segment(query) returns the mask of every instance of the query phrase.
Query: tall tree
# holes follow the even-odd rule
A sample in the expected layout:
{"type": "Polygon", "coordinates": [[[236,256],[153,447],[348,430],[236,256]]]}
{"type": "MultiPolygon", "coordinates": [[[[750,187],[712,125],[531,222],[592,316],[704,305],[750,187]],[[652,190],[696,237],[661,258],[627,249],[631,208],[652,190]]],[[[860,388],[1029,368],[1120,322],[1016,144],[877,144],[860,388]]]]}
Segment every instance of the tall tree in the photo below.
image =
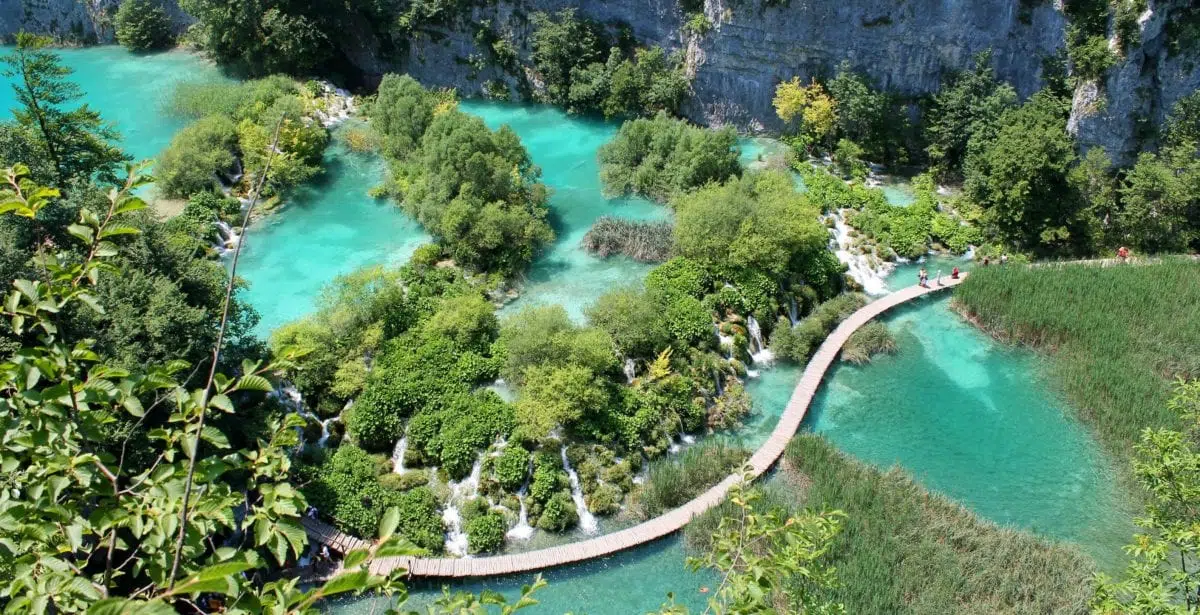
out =
{"type": "Polygon", "coordinates": [[[983,52],[976,56],[973,70],[955,74],[943,84],[942,90],[935,95],[925,120],[925,135],[928,142],[927,152],[935,172],[940,177],[954,178],[959,175],[968,152],[968,144],[979,135],[991,133],[1001,114],[1016,104],[1017,96],[1012,87],[997,80],[991,65],[991,52],[983,52]]]}
{"type": "Polygon", "coordinates": [[[53,183],[64,187],[77,180],[87,180],[94,176],[105,182],[116,182],[116,173],[121,164],[129,159],[113,142],[119,139],[115,129],[85,104],[73,109],[63,108],[82,97],[81,88],[68,80],[72,70],[62,64],[58,56],[47,48],[51,39],[22,32],[18,35],[16,48],[4,58],[6,76],[14,79],[13,88],[21,107],[13,110],[17,123],[29,129],[49,159],[54,169],[53,183]]]}

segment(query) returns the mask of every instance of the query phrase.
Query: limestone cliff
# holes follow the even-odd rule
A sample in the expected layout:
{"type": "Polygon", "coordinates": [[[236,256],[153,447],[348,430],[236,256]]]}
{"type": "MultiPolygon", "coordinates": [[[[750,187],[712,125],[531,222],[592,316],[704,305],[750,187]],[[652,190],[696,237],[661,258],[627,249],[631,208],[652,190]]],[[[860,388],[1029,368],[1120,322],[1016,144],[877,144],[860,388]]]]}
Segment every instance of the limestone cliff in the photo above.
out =
{"type": "MultiPolygon", "coordinates": [[[[714,26],[703,35],[687,34],[678,0],[494,0],[482,3],[448,27],[424,28],[398,57],[384,55],[368,24],[351,25],[341,43],[347,58],[369,78],[390,71],[405,71],[427,84],[456,87],[464,95],[484,94],[485,83],[506,84],[515,92],[518,83],[537,76],[507,74],[487,61],[487,50],[478,48],[475,35],[483,23],[528,54],[529,14],[574,6],[581,15],[607,24],[626,24],[641,43],[684,50],[694,76],[693,95],[684,108],[691,119],[708,124],[733,124],[746,131],[770,131],[778,125],[770,104],[774,88],[780,80],[829,74],[843,60],[872,77],[877,84],[915,97],[935,90],[945,72],[969,67],[975,53],[991,48],[997,72],[1025,97],[1042,86],[1042,61],[1063,51],[1066,23],[1061,7],[1047,0],[704,0],[704,12],[714,26]]],[[[1140,19],[1142,38],[1108,74],[1106,81],[1079,87],[1070,126],[1084,146],[1102,145],[1120,160],[1128,160],[1146,126],[1159,122],[1175,101],[1200,86],[1200,71],[1195,62],[1168,54],[1162,29],[1172,9],[1190,0],[1149,0],[1150,9],[1140,19]]],[[[0,0],[0,36],[22,29],[112,36],[103,19],[120,0],[0,0]]]]}

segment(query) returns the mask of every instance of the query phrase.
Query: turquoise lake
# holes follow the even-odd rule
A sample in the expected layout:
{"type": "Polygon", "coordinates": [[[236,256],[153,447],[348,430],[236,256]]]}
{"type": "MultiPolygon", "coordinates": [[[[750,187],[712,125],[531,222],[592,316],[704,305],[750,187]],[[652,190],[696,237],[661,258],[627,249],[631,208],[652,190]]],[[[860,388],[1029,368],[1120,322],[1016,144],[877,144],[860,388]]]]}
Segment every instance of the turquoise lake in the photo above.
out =
{"type": "MultiPolygon", "coordinates": [[[[1108,568],[1121,557],[1118,547],[1130,536],[1129,512],[1110,465],[1087,430],[1040,377],[1043,358],[999,344],[962,321],[950,308],[948,298],[935,298],[896,311],[884,319],[897,338],[900,352],[862,367],[838,366],[828,377],[806,424],[847,452],[884,468],[898,463],[927,486],[950,496],[987,518],[1055,538],[1077,541],[1108,568]]],[[[262,333],[312,310],[321,287],[338,275],[371,263],[401,263],[427,236],[391,204],[370,199],[366,191],[384,176],[378,157],[354,154],[337,144],[329,150],[326,177],[296,194],[281,213],[254,226],[247,239],[240,273],[251,285],[246,296],[263,315],[262,333]]],[[[600,195],[595,149],[613,135],[615,124],[577,120],[550,108],[468,101],[462,106],[494,127],[507,123],[520,135],[554,193],[551,200],[558,239],[531,269],[521,298],[514,304],[563,303],[576,318],[595,297],[615,286],[638,281],[650,267],[622,259],[604,261],[590,257],[578,247],[579,239],[597,216],[608,214],[640,219],[667,217],[666,208],[640,199],[605,199],[600,195]]],[[[214,66],[184,52],[135,57],[115,47],[62,51],[91,105],[122,132],[124,147],[139,159],[155,155],[183,124],[162,112],[172,86],[182,80],[222,79],[214,66]]],[[[546,572],[552,586],[538,594],[544,605],[527,612],[629,615],[657,608],[673,590],[680,602],[695,608],[704,604],[701,588],[715,584],[711,574],[686,572],[681,539],[671,538],[604,560],[546,572]]],[[[747,444],[760,443],[790,396],[800,369],[777,366],[748,384],[757,412],[741,433],[747,444]]],[[[492,588],[513,595],[531,574],[460,585],[462,589],[492,588]]],[[[917,263],[898,268],[891,278],[898,287],[914,283],[917,263]]],[[[332,606],[339,613],[369,613],[368,600],[332,606]]],[[[953,261],[931,261],[926,267],[948,273],[953,261]]],[[[436,590],[418,585],[415,599],[428,601],[436,590]]],[[[0,105],[12,107],[12,91],[0,87],[0,105]]],[[[748,144],[769,152],[772,144],[758,141],[748,144]]],[[[743,158],[758,159],[752,149],[743,158]]]]}

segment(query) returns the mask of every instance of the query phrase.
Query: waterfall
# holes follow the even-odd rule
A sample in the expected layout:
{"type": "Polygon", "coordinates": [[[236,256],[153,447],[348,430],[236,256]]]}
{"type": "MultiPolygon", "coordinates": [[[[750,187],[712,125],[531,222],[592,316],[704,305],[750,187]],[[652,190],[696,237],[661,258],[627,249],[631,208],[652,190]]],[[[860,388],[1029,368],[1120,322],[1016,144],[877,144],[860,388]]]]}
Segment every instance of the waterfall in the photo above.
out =
{"type": "Polygon", "coordinates": [[[626,358],[623,369],[628,383],[632,383],[636,375],[636,366],[634,360],[631,358],[626,358]]]}
{"type": "Polygon", "coordinates": [[[393,472],[397,474],[403,474],[405,471],[404,462],[407,446],[407,436],[405,435],[400,438],[396,443],[392,454],[393,472]]]}
{"type": "Polygon", "coordinates": [[[872,265],[872,259],[852,249],[853,240],[850,235],[851,229],[846,222],[840,210],[831,215],[834,223],[830,248],[834,249],[839,260],[848,266],[848,274],[860,284],[865,292],[871,295],[880,295],[888,293],[888,288],[884,278],[894,268],[892,264],[884,262],[877,265],[872,265]]]}
{"type": "Polygon", "coordinates": [[[568,459],[566,445],[561,448],[561,456],[564,468],[568,475],[571,488],[571,495],[576,507],[579,518],[579,524],[584,533],[590,534],[595,533],[598,529],[598,525],[595,516],[591,514],[587,507],[578,476],[574,469],[571,466],[568,459]]]}
{"type": "Polygon", "coordinates": [[[774,360],[774,354],[767,348],[764,342],[759,324],[753,316],[749,316],[747,320],[747,329],[751,338],[752,359],[755,364],[767,364],[774,360]]]}
{"type": "Polygon", "coordinates": [[[525,480],[517,494],[520,505],[519,510],[519,516],[517,524],[510,528],[506,534],[506,537],[517,540],[527,540],[532,536],[534,529],[528,522],[528,509],[525,501],[528,490],[533,474],[533,461],[531,457],[530,459],[525,480]]]}
{"type": "Polygon", "coordinates": [[[221,241],[219,246],[217,246],[219,251],[223,253],[236,248],[240,242],[241,237],[230,225],[223,221],[218,220],[214,223],[221,241]]]}
{"type": "Polygon", "coordinates": [[[458,505],[476,496],[482,470],[483,457],[479,456],[476,460],[468,477],[459,482],[449,482],[450,494],[442,515],[443,521],[447,527],[445,546],[447,552],[455,555],[466,556],[468,551],[468,541],[467,536],[462,526],[462,520],[458,505]]]}
{"type": "Polygon", "coordinates": [[[715,387],[717,396],[723,395],[723,389],[721,381],[720,374],[715,367],[712,370],[715,387]]]}
{"type": "Polygon", "coordinates": [[[969,261],[974,259],[976,247],[973,245],[969,245],[967,251],[963,254],[962,259],[963,260],[969,261]]]}
{"type": "Polygon", "coordinates": [[[798,307],[797,302],[794,296],[790,296],[789,315],[789,320],[791,325],[794,326],[799,322],[798,311],[798,307]]]}

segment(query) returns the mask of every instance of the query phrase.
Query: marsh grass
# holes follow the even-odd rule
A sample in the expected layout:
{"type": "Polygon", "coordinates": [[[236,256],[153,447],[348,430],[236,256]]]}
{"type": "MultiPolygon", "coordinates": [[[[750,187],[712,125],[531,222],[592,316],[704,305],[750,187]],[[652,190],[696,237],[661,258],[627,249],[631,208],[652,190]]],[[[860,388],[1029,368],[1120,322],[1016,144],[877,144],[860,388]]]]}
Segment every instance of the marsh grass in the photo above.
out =
{"type": "Polygon", "coordinates": [[[683,504],[715,485],[737,469],[749,456],[749,452],[741,448],[729,446],[719,442],[707,442],[688,448],[678,455],[661,458],[651,463],[646,481],[637,496],[637,510],[644,518],[652,518],[683,504]]]}
{"type": "Polygon", "coordinates": [[[663,262],[670,257],[673,225],[669,222],[661,221],[633,221],[610,216],[602,216],[593,224],[580,243],[589,252],[602,258],[615,254],[623,254],[637,261],[650,263],[663,262]]]}
{"type": "Polygon", "coordinates": [[[955,292],[956,306],[983,329],[1000,338],[1051,352],[1051,379],[1092,425],[1110,450],[1123,457],[1145,427],[1177,427],[1178,419],[1166,406],[1174,379],[1200,377],[1200,262],[1180,258],[1155,264],[1102,267],[1082,265],[1067,265],[1048,267],[994,267],[977,269],[955,292]]]}
{"type": "MultiPolygon", "coordinates": [[[[818,435],[806,434],[793,439],[784,456],[785,471],[804,475],[803,480],[787,485],[777,479],[767,485],[765,503],[787,509],[839,509],[848,514],[845,528],[835,540],[828,562],[837,568],[839,584],[828,597],[845,605],[847,614],[914,614],[1085,613],[1092,590],[1092,563],[1074,547],[1045,541],[1021,531],[995,526],[945,497],[928,492],[899,469],[881,471],[842,454],[818,435]]],[[[685,532],[689,549],[705,549],[725,505],[696,519],[685,532]]]]}
{"type": "Polygon", "coordinates": [[[894,354],[897,350],[897,343],[887,326],[880,322],[874,321],[865,325],[856,331],[848,338],[841,351],[842,360],[858,365],[869,363],[874,356],[880,354],[894,354]]]}

